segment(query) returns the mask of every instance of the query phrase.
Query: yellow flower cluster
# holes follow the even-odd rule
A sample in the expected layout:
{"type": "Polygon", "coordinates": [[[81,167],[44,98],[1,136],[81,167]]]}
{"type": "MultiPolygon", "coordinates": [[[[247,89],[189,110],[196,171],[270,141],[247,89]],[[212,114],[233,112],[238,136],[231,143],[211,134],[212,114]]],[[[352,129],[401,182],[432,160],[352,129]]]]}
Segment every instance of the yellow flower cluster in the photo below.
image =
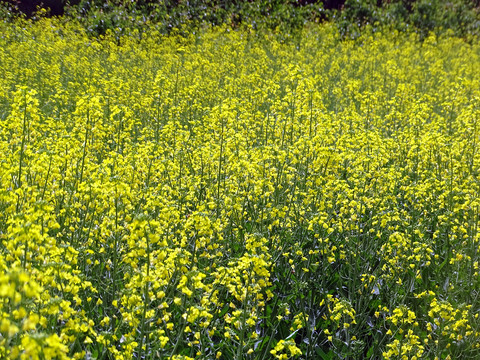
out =
{"type": "Polygon", "coordinates": [[[331,308],[329,307],[330,316],[330,320],[335,323],[344,328],[348,328],[351,324],[355,324],[355,311],[349,301],[344,299],[341,300],[330,296],[328,300],[334,304],[331,308]],[[341,320],[343,321],[341,324],[341,320]]]}
{"type": "Polygon", "coordinates": [[[282,360],[286,360],[297,356],[302,354],[299,348],[296,346],[294,341],[290,340],[280,340],[274,348],[269,352],[277,359],[282,360]]]}
{"type": "Polygon", "coordinates": [[[414,360],[421,359],[424,354],[424,347],[421,343],[418,336],[414,334],[411,328],[400,340],[396,339],[391,343],[387,344],[386,348],[389,349],[382,354],[384,359],[409,359],[414,360]]]}

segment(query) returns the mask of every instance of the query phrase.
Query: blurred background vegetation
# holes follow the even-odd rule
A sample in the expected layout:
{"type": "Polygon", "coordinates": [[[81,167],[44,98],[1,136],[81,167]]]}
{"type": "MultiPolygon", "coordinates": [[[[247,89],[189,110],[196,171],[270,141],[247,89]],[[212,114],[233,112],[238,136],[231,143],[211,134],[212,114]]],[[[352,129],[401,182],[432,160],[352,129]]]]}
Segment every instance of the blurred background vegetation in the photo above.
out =
{"type": "Polygon", "coordinates": [[[459,36],[477,35],[480,28],[480,0],[247,0],[137,0],[32,0],[1,0],[0,17],[5,21],[9,21],[19,16],[35,19],[41,16],[65,16],[65,19],[75,19],[81,22],[91,36],[99,36],[110,30],[120,35],[135,29],[141,32],[147,23],[156,27],[165,33],[180,29],[192,31],[200,27],[225,24],[234,28],[250,26],[257,30],[262,29],[284,32],[290,34],[303,27],[306,22],[336,21],[339,30],[343,36],[353,38],[358,36],[361,29],[367,26],[374,30],[387,26],[399,31],[414,30],[424,36],[432,31],[439,32],[450,30],[459,36]]]}

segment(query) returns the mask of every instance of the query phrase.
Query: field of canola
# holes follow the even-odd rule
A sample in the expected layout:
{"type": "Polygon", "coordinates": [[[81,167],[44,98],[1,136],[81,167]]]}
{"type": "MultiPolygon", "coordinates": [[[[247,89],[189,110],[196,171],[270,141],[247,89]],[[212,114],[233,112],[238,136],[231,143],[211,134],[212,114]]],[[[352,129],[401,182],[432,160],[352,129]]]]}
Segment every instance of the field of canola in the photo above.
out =
{"type": "Polygon", "coordinates": [[[365,35],[354,41],[340,39],[332,25],[308,26],[298,39],[220,28],[189,36],[162,36],[152,31],[121,38],[90,39],[75,25],[47,19],[35,23],[0,24],[0,358],[26,359],[480,359],[480,277],[479,273],[480,169],[480,45],[450,36],[420,40],[414,35],[390,33],[365,35]]]}

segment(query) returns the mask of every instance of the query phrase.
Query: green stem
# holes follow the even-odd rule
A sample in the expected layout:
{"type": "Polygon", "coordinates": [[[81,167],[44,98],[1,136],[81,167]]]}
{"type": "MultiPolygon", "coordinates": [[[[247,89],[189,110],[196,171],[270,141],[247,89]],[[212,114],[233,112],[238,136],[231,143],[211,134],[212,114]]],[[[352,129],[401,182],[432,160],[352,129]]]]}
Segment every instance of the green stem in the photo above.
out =
{"type": "MultiPolygon", "coordinates": [[[[17,179],[16,189],[20,188],[22,184],[22,179],[21,181],[23,165],[24,154],[24,150],[26,141],[27,125],[27,108],[26,95],[24,92],[24,103],[25,101],[24,110],[23,123],[22,136],[21,147],[20,152],[19,167],[17,179]]],[[[18,212],[20,208],[20,195],[17,195],[17,200],[16,211],[18,212]]]]}

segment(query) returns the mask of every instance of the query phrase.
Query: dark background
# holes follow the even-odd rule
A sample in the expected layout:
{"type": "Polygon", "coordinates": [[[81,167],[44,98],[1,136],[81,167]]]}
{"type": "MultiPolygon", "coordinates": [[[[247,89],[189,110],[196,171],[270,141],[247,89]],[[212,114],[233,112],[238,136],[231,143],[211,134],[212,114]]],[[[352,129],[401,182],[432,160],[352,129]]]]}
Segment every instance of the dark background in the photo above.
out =
{"type": "MultiPolygon", "coordinates": [[[[31,17],[34,12],[39,8],[50,9],[50,15],[55,16],[63,15],[64,14],[67,1],[55,0],[4,0],[3,2],[15,5],[21,13],[25,14],[27,17],[31,17]]],[[[314,0],[299,0],[294,2],[294,5],[302,6],[310,4],[315,4],[322,3],[325,10],[340,10],[346,0],[326,0],[322,1],[314,0]]],[[[73,5],[78,5],[81,0],[70,0],[67,4],[73,5]]],[[[184,0],[175,0],[171,3],[184,3],[189,2],[184,0]]],[[[147,0],[140,2],[147,3],[154,3],[159,1],[151,1],[147,0]]]]}

